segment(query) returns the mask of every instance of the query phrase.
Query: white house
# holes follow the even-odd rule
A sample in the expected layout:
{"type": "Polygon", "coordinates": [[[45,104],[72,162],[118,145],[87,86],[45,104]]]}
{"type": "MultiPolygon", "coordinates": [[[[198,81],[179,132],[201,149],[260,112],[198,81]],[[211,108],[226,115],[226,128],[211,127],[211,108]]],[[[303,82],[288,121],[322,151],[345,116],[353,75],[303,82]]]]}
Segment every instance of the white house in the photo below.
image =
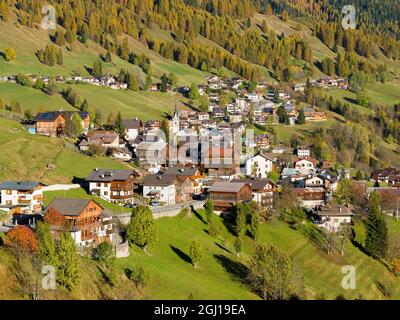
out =
{"type": "Polygon", "coordinates": [[[294,161],[294,165],[295,169],[300,170],[301,173],[304,173],[309,172],[316,168],[317,162],[318,161],[314,158],[310,157],[306,157],[302,158],[296,158],[294,161]]]}
{"type": "Polygon", "coordinates": [[[310,149],[307,147],[303,147],[299,146],[297,149],[297,155],[299,158],[310,157],[311,153],[310,155],[310,149]]]}
{"type": "Polygon", "coordinates": [[[16,210],[16,212],[21,213],[31,213],[40,212],[42,208],[43,194],[42,189],[42,185],[37,182],[24,182],[10,181],[6,181],[0,184],[0,209],[6,211],[16,210]]]}
{"type": "Polygon", "coordinates": [[[89,185],[89,192],[102,198],[110,202],[117,203],[129,203],[133,201],[134,195],[135,180],[137,177],[137,173],[133,170],[125,170],[103,169],[95,168],[86,179],[86,181],[89,185]]]}
{"type": "Polygon", "coordinates": [[[124,119],[123,124],[126,130],[126,136],[125,136],[128,141],[134,141],[139,134],[139,133],[141,126],[141,121],[137,118],[130,120],[125,120],[124,119]]]}
{"type": "Polygon", "coordinates": [[[171,175],[148,175],[144,178],[143,185],[143,196],[153,201],[159,202],[168,205],[172,205],[176,203],[176,195],[175,176],[171,175]]]}
{"type": "Polygon", "coordinates": [[[272,171],[273,169],[273,160],[271,159],[267,156],[262,154],[258,154],[250,158],[246,161],[246,175],[249,176],[259,178],[267,178],[268,173],[272,171]]]}
{"type": "Polygon", "coordinates": [[[352,216],[356,215],[350,207],[342,205],[336,205],[329,207],[321,208],[315,211],[319,218],[319,225],[327,230],[331,232],[336,232],[341,230],[343,224],[348,224],[352,222],[352,216]]]}
{"type": "Polygon", "coordinates": [[[313,177],[306,179],[305,180],[305,187],[324,187],[324,179],[321,179],[323,178],[317,176],[313,176],[313,177]]]}

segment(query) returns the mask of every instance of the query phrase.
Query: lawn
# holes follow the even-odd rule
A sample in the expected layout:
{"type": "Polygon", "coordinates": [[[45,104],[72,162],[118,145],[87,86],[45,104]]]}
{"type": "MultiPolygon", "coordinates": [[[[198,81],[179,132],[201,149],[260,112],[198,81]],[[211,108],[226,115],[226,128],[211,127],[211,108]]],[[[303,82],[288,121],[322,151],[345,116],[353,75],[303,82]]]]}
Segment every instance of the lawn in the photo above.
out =
{"type": "Polygon", "coordinates": [[[40,181],[47,184],[60,183],[70,183],[76,178],[81,179],[85,177],[95,168],[108,168],[115,169],[128,167],[129,166],[106,157],[96,158],[92,158],[80,153],[71,145],[60,139],[28,134],[22,126],[15,121],[0,118],[0,147],[2,151],[0,154],[0,181],[5,180],[27,180],[40,181]]]}
{"type": "Polygon", "coordinates": [[[109,112],[116,112],[120,111],[124,118],[131,117],[137,117],[143,120],[154,119],[160,119],[166,113],[172,113],[176,103],[179,109],[187,108],[185,106],[187,99],[178,94],[174,94],[157,92],[135,92],[123,90],[115,90],[104,87],[100,87],[84,84],[74,84],[76,85],[71,85],[82,98],[86,98],[90,106],[91,106],[95,109],[100,109],[105,117],[107,116],[109,112]]]}
{"type": "MultiPolygon", "coordinates": [[[[366,85],[365,91],[369,96],[372,103],[390,106],[400,102],[400,80],[395,80],[393,81],[387,82],[384,84],[378,83],[374,84],[366,85]]],[[[361,113],[366,114],[371,114],[374,112],[372,110],[355,104],[357,95],[353,92],[345,90],[339,89],[329,89],[327,92],[328,94],[337,99],[341,99],[345,102],[349,103],[353,107],[357,108],[361,113]]]]}
{"type": "MultiPolygon", "coordinates": [[[[176,103],[179,109],[186,108],[187,99],[179,94],[175,94],[156,92],[134,92],[126,90],[115,90],[105,87],[100,87],[88,84],[75,84],[71,85],[63,84],[58,86],[60,89],[72,86],[82,99],[87,99],[89,106],[94,109],[99,109],[103,112],[103,116],[106,118],[110,112],[116,112],[120,111],[123,117],[137,117],[143,120],[154,119],[160,119],[167,112],[173,112],[176,103]]],[[[41,91],[11,83],[0,83],[0,97],[5,103],[9,103],[14,99],[20,103],[22,111],[30,109],[34,113],[46,111],[71,110],[76,110],[64,100],[60,94],[53,96],[49,96],[41,91]]]]}
{"type": "Polygon", "coordinates": [[[73,189],[62,191],[50,191],[44,192],[44,205],[48,205],[53,199],[58,198],[71,198],[88,199],[92,199],[94,200],[106,208],[116,213],[124,213],[129,212],[132,210],[116,204],[110,203],[102,198],[90,195],[82,188],[73,189]]]}
{"type": "MultiPolygon", "coordinates": [[[[205,219],[203,212],[200,212],[200,217],[196,216],[189,218],[179,217],[157,219],[159,231],[159,241],[150,251],[150,255],[145,255],[140,248],[132,248],[130,257],[118,260],[118,264],[121,269],[136,267],[141,265],[151,273],[152,280],[145,298],[158,299],[187,299],[190,295],[197,299],[252,299],[257,298],[242,281],[252,252],[254,252],[254,241],[249,238],[245,239],[243,252],[240,258],[235,257],[233,246],[234,238],[227,230],[223,223],[216,216],[215,219],[222,230],[217,240],[206,233],[207,226],[201,219],[205,219]],[[198,239],[202,244],[205,253],[198,269],[194,269],[189,262],[188,256],[190,244],[194,239],[198,239]]],[[[262,224],[258,241],[270,244],[274,244],[293,258],[294,262],[303,275],[306,291],[307,299],[321,298],[334,299],[341,294],[350,299],[361,297],[365,299],[380,299],[384,298],[375,283],[378,281],[394,288],[392,298],[400,298],[400,291],[399,280],[395,277],[380,263],[370,258],[349,242],[346,245],[344,257],[338,254],[328,256],[313,244],[304,235],[278,220],[274,219],[270,222],[262,224]],[[346,290],[341,287],[341,282],[344,275],[341,268],[346,265],[353,265],[356,269],[356,290],[346,290]]]]}

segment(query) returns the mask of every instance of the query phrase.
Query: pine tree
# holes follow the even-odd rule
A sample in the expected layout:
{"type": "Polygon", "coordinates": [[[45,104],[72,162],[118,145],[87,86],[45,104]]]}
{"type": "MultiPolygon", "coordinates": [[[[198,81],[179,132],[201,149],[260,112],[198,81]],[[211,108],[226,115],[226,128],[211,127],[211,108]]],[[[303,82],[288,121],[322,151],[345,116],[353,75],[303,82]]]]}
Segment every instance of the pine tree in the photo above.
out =
{"type": "Polygon", "coordinates": [[[144,86],[144,90],[149,90],[152,85],[152,78],[151,74],[147,74],[146,77],[144,86]]]}
{"type": "Polygon", "coordinates": [[[50,226],[44,222],[38,221],[36,225],[35,233],[39,242],[39,255],[43,263],[51,265],[56,266],[58,265],[55,242],[51,233],[50,226]]]}
{"type": "Polygon", "coordinates": [[[100,59],[96,59],[93,64],[92,73],[93,76],[96,77],[101,77],[103,76],[103,72],[101,60],[100,59]]]}
{"type": "Polygon", "coordinates": [[[80,108],[81,111],[85,112],[89,112],[89,107],[87,99],[85,98],[80,108]]]}
{"type": "Polygon", "coordinates": [[[163,92],[167,92],[168,84],[169,80],[166,74],[164,73],[161,78],[161,84],[160,91],[163,92]]]}
{"type": "Polygon", "coordinates": [[[384,216],[380,210],[377,206],[373,206],[370,210],[366,224],[366,234],[365,247],[368,252],[375,258],[382,259],[386,257],[388,248],[388,229],[385,220],[384,216]]]}
{"type": "Polygon", "coordinates": [[[297,121],[298,124],[301,125],[305,124],[305,116],[304,111],[305,110],[301,109],[298,116],[297,121]]]}
{"type": "Polygon", "coordinates": [[[122,138],[126,131],[126,129],[123,123],[122,116],[120,112],[118,112],[117,117],[115,121],[115,126],[114,124],[115,129],[120,136],[122,138]]]}
{"type": "Polygon", "coordinates": [[[236,235],[240,237],[244,235],[246,231],[247,218],[248,212],[249,214],[247,205],[239,203],[236,207],[235,210],[236,217],[235,218],[235,231],[236,235]]]}
{"type": "Polygon", "coordinates": [[[201,244],[198,240],[194,240],[191,245],[190,248],[190,255],[189,253],[194,268],[197,268],[198,264],[202,258],[203,256],[203,250],[201,244]]]}
{"type": "Polygon", "coordinates": [[[212,219],[212,217],[214,213],[213,204],[213,202],[211,198],[208,198],[204,206],[205,211],[207,219],[208,224],[210,224],[212,219]]]}
{"type": "Polygon", "coordinates": [[[256,240],[259,231],[260,223],[260,218],[259,211],[257,210],[251,210],[250,217],[249,231],[251,234],[254,240],[256,240]]]}
{"type": "Polygon", "coordinates": [[[198,99],[200,96],[199,92],[198,87],[195,83],[192,83],[189,93],[189,99],[194,100],[198,99]]]}
{"type": "Polygon", "coordinates": [[[135,74],[131,73],[129,73],[128,78],[128,88],[129,90],[137,92],[139,90],[137,80],[135,74]]]}
{"type": "Polygon", "coordinates": [[[76,245],[74,240],[69,232],[64,232],[61,236],[57,246],[57,260],[61,262],[58,267],[57,274],[57,279],[58,283],[67,289],[71,290],[79,283],[80,277],[81,269],[79,265],[79,259],[76,245]]]}
{"type": "Polygon", "coordinates": [[[235,239],[234,246],[236,252],[238,257],[239,257],[241,252],[242,252],[243,242],[241,238],[242,237],[237,236],[235,239]]]}
{"type": "Polygon", "coordinates": [[[56,33],[55,38],[55,43],[59,46],[64,46],[66,43],[65,35],[63,31],[62,30],[58,30],[56,33]]]}
{"type": "Polygon", "coordinates": [[[82,120],[78,112],[73,112],[71,116],[71,118],[66,121],[66,125],[64,133],[68,136],[71,137],[77,137],[82,134],[83,130],[82,124],[82,120]]]}

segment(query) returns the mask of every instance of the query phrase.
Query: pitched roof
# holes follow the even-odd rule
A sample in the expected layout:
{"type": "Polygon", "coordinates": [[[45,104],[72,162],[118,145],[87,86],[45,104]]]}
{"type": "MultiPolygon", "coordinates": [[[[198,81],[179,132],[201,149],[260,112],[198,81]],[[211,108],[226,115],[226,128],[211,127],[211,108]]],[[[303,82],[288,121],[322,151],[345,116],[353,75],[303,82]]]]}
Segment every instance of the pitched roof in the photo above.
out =
{"type": "Polygon", "coordinates": [[[126,119],[128,120],[123,120],[123,124],[126,129],[139,129],[141,126],[141,121],[137,119],[126,119]]]}
{"type": "MultiPolygon", "coordinates": [[[[38,113],[34,119],[35,121],[44,122],[51,122],[56,120],[58,116],[62,115],[65,119],[70,118],[71,118],[72,114],[76,112],[77,111],[51,111],[49,112],[38,113]]],[[[91,115],[87,112],[82,111],[78,112],[78,113],[82,120],[83,120],[89,116],[91,115]]]]}
{"type": "Polygon", "coordinates": [[[168,175],[185,176],[192,176],[196,174],[196,173],[199,169],[196,167],[188,167],[179,166],[175,167],[170,167],[163,173],[168,175]]]}
{"type": "Polygon", "coordinates": [[[163,174],[164,175],[158,174],[153,174],[145,176],[143,183],[144,186],[161,186],[161,187],[165,186],[169,186],[173,184],[177,175],[173,175],[163,174]]]}
{"type": "Polygon", "coordinates": [[[210,187],[209,192],[223,192],[236,193],[241,191],[247,184],[242,182],[242,183],[222,182],[216,182],[210,187]]]}
{"type": "Polygon", "coordinates": [[[4,182],[0,184],[0,190],[22,190],[20,191],[30,190],[34,189],[39,186],[40,183],[38,182],[24,181],[25,182],[15,181],[4,181],[4,182]]]}
{"type": "Polygon", "coordinates": [[[103,169],[96,169],[92,171],[92,172],[86,179],[86,181],[93,182],[103,182],[120,181],[124,181],[128,180],[131,175],[135,175],[135,171],[133,170],[125,170],[103,169]]]}
{"type": "Polygon", "coordinates": [[[102,208],[104,208],[94,200],[92,199],[82,199],[60,198],[56,198],[49,204],[45,211],[45,213],[51,208],[56,210],[61,214],[65,216],[79,216],[83,210],[87,207],[90,202],[93,201],[102,208]]]}
{"type": "Polygon", "coordinates": [[[300,161],[306,160],[307,161],[312,162],[315,166],[318,162],[318,160],[312,157],[307,156],[305,157],[300,158],[298,157],[294,157],[293,162],[296,163],[300,161]]]}
{"type": "Polygon", "coordinates": [[[276,185],[272,180],[268,179],[235,179],[230,182],[235,183],[245,183],[249,185],[252,189],[253,190],[259,190],[265,188],[266,185],[271,184],[274,186],[276,186],[276,185]]]}
{"type": "Polygon", "coordinates": [[[325,207],[320,209],[316,211],[317,215],[322,216],[351,216],[355,215],[352,209],[344,205],[339,205],[337,204],[331,207],[325,207]]]}
{"type": "Polygon", "coordinates": [[[36,121],[45,122],[52,122],[56,120],[59,115],[61,115],[62,114],[58,111],[54,111],[56,112],[50,112],[38,113],[35,118],[34,120],[36,121]]]}

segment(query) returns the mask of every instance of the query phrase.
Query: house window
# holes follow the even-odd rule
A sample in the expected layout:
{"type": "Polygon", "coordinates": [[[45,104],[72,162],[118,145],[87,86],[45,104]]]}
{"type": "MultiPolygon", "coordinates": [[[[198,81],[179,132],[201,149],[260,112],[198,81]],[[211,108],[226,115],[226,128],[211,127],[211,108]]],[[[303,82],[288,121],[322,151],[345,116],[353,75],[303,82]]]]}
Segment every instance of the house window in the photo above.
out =
{"type": "Polygon", "coordinates": [[[97,187],[101,187],[101,183],[97,183],[97,187]]]}
{"type": "Polygon", "coordinates": [[[6,193],[7,195],[11,195],[12,193],[12,191],[11,190],[7,190],[6,193]]]}
{"type": "Polygon", "coordinates": [[[7,206],[12,205],[12,201],[11,200],[7,200],[6,203],[7,206]]]}

